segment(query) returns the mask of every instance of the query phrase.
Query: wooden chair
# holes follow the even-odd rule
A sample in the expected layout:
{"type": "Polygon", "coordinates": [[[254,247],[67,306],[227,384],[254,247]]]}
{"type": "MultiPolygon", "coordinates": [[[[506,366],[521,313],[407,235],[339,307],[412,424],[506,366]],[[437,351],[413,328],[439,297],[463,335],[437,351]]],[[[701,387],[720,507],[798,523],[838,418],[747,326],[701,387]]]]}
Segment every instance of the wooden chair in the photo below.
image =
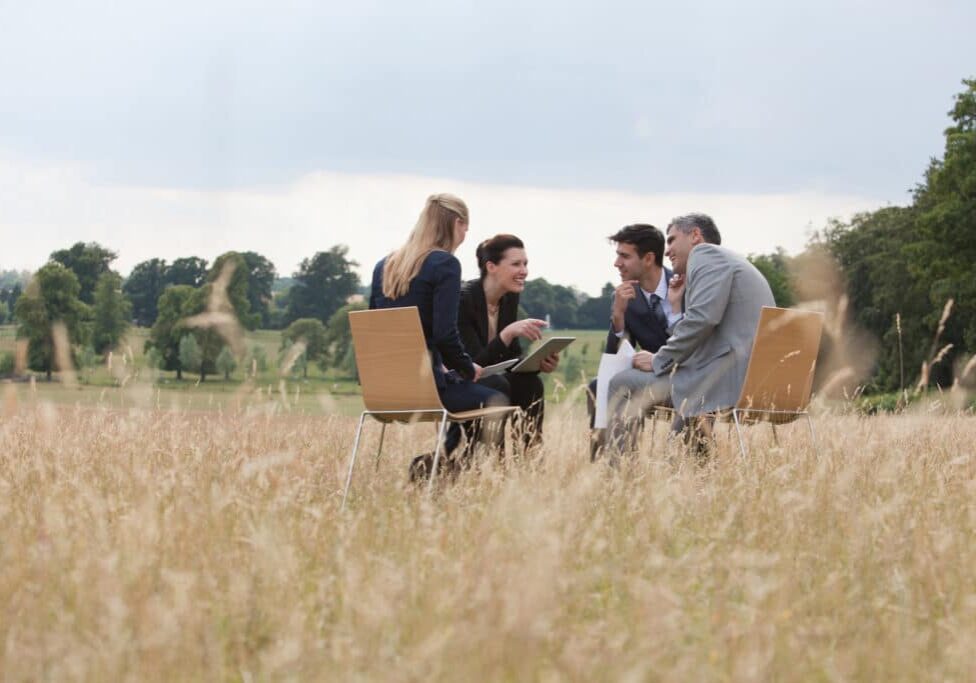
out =
{"type": "Polygon", "coordinates": [[[379,445],[375,458],[378,467],[386,426],[392,422],[439,422],[428,491],[432,491],[448,422],[461,422],[484,418],[501,418],[511,413],[516,407],[490,407],[457,413],[449,413],[441,403],[434,380],[430,358],[416,307],[349,312],[349,319],[365,409],[361,414],[352,450],[342,503],[343,510],[350,487],[359,444],[367,415],[382,423],[379,445]]]}
{"type": "Polygon", "coordinates": [[[741,428],[743,424],[764,421],[771,423],[775,439],[775,425],[791,422],[801,417],[806,418],[814,443],[816,437],[808,410],[817,356],[823,328],[823,315],[818,312],[770,307],[763,307],[754,340],[745,379],[738,401],[731,413],[743,458],[747,453],[741,428]]]}

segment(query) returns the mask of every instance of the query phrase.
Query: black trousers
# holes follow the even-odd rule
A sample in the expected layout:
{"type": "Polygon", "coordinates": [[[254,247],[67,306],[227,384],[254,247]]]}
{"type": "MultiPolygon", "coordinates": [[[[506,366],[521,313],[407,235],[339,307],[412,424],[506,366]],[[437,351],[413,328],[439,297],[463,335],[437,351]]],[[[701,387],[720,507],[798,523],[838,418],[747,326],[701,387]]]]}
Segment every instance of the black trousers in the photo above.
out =
{"type": "Polygon", "coordinates": [[[538,373],[511,373],[507,372],[480,379],[478,385],[492,389],[508,397],[510,404],[520,408],[520,413],[515,423],[516,434],[525,447],[539,443],[542,437],[544,416],[544,385],[538,373]]]}
{"type": "MultiPolygon", "coordinates": [[[[487,407],[504,406],[509,405],[509,399],[503,394],[479,383],[474,383],[450,376],[447,385],[439,390],[439,395],[444,406],[449,412],[462,412],[487,407]]],[[[450,456],[460,443],[462,432],[461,427],[456,423],[451,423],[448,427],[445,439],[445,455],[450,456]]],[[[462,424],[472,443],[476,438],[481,421],[470,421],[462,424]]]]}

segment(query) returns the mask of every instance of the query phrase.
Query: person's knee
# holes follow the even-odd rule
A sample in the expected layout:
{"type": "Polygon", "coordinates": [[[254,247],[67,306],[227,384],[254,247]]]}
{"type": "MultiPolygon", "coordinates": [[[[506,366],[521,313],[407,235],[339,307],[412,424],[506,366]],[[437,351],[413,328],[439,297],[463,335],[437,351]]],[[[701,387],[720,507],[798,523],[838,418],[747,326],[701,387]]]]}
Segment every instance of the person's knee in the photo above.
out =
{"type": "Polygon", "coordinates": [[[532,397],[533,401],[540,400],[543,398],[545,389],[543,381],[538,374],[527,375],[526,386],[527,384],[527,393],[532,397]]]}
{"type": "Polygon", "coordinates": [[[511,402],[508,396],[499,391],[492,391],[490,395],[486,399],[484,403],[485,407],[501,407],[510,406],[511,402]]]}

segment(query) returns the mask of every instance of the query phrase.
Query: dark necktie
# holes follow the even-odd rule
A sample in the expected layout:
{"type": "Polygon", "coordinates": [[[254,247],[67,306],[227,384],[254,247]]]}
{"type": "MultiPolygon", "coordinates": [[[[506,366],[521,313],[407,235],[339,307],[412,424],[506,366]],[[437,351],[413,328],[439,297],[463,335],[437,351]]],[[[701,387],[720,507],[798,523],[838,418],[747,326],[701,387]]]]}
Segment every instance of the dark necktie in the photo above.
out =
{"type": "Polygon", "coordinates": [[[655,293],[651,293],[649,300],[649,304],[652,314],[665,330],[668,326],[668,319],[663,309],[660,297],[655,293]]]}

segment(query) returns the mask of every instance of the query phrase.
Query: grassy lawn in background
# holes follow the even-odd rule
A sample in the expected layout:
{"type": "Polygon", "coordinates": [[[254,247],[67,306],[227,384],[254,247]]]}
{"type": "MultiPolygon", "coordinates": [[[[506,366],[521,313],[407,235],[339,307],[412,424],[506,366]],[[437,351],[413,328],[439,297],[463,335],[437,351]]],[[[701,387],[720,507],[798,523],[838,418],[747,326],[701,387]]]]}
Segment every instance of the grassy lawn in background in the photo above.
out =
{"type": "MultiPolygon", "coordinates": [[[[200,410],[225,408],[231,405],[276,404],[278,409],[317,414],[334,410],[346,415],[361,410],[360,390],[357,382],[333,368],[324,371],[314,364],[309,365],[307,378],[292,374],[283,378],[277,374],[282,332],[274,330],[258,330],[245,333],[245,345],[249,353],[255,346],[263,349],[268,361],[267,369],[253,377],[245,377],[251,368],[238,368],[227,381],[220,375],[209,375],[202,383],[194,373],[184,373],[183,381],[177,381],[174,373],[147,368],[144,347],[149,334],[147,328],[132,328],[119,350],[93,367],[77,370],[77,386],[66,386],[56,372],[54,381],[47,383],[41,373],[35,373],[35,383],[14,382],[15,391],[26,400],[48,400],[60,404],[98,404],[120,407],[132,405],[152,405],[200,410]]],[[[603,330],[552,330],[547,336],[573,336],[578,339],[563,352],[557,372],[544,376],[548,400],[555,403],[584,400],[583,385],[595,377],[606,334],[603,330]]],[[[15,350],[15,327],[0,325],[0,352],[15,350]]]]}

